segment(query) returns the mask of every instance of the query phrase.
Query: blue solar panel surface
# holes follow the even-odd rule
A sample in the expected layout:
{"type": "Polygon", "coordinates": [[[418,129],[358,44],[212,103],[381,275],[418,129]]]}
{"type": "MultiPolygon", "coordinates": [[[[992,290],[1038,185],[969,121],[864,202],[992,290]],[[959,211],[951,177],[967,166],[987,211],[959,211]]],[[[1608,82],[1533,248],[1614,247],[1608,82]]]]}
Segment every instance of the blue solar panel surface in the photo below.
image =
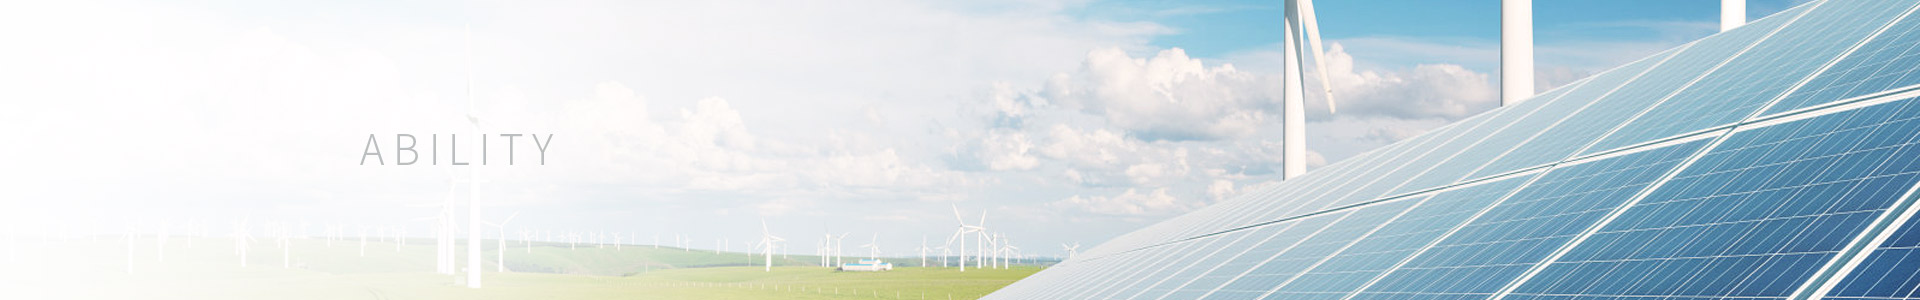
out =
{"type": "Polygon", "coordinates": [[[1920,19],[1912,16],[1920,2],[1888,0],[1829,0],[1812,2],[1544,93],[1528,102],[1491,111],[1312,171],[1307,175],[1124,235],[990,295],[1000,299],[1721,299],[1920,299],[1920,222],[1912,192],[1920,180],[1920,110],[1920,75],[1920,19]]]}

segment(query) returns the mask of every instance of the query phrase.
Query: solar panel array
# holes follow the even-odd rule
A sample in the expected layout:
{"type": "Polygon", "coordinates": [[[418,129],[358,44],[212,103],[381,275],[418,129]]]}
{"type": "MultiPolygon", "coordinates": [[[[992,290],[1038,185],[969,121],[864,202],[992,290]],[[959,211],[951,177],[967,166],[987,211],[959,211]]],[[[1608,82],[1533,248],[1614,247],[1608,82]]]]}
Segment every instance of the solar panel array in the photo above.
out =
{"type": "Polygon", "coordinates": [[[1557,88],[1520,104],[1496,109],[1313,171],[1304,176],[1123,235],[988,296],[994,299],[1731,299],[1920,299],[1920,226],[1914,193],[1920,182],[1920,82],[1920,3],[1906,0],[1818,0],[1557,88]]]}

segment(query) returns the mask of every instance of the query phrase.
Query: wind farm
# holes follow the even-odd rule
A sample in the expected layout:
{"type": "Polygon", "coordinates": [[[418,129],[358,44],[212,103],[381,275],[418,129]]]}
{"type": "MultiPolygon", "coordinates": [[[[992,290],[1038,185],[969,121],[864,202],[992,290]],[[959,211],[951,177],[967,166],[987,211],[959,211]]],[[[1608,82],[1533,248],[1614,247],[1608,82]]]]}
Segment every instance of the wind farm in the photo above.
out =
{"type": "MultiPolygon", "coordinates": [[[[233,248],[188,246],[184,243],[159,243],[158,225],[126,227],[126,232],[85,236],[19,235],[8,245],[17,257],[33,258],[0,263],[0,281],[10,285],[0,296],[31,298],[242,298],[315,299],[325,298],[490,299],[553,297],[572,299],[623,298],[645,295],[720,296],[735,299],[903,299],[975,299],[1060,261],[1052,257],[1011,257],[1002,269],[978,269],[965,272],[939,263],[948,257],[929,257],[930,264],[921,264],[918,256],[885,257],[876,247],[863,247],[862,258],[894,260],[900,266],[884,272],[846,272],[819,264],[829,256],[779,253],[781,238],[769,234],[745,253],[660,245],[606,242],[606,247],[573,247],[559,234],[553,239],[508,239],[501,226],[489,226],[485,236],[498,238],[480,242],[452,241],[456,245],[475,244],[483,246],[470,251],[491,262],[480,267],[487,284],[476,289],[466,283],[468,272],[442,272],[436,234],[421,236],[369,236],[367,249],[389,249],[363,252],[358,242],[346,247],[331,242],[330,228],[306,234],[286,221],[236,220],[233,234],[207,237],[195,232],[168,232],[171,239],[191,237],[202,243],[232,243],[233,248]],[[264,246],[279,255],[246,255],[264,246]]],[[[510,225],[513,216],[488,225],[510,225]]],[[[879,241],[874,234],[866,242],[879,241]]]]}

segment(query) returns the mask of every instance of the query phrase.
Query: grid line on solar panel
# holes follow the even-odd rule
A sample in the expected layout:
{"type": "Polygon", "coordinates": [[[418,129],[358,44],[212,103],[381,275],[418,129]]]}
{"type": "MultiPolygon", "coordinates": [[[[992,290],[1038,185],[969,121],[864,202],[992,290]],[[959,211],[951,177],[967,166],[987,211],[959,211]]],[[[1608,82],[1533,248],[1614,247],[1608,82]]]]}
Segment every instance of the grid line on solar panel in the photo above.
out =
{"type": "Polygon", "coordinates": [[[1222,241],[1222,238],[1212,238],[1186,242],[1176,246],[1160,247],[1147,251],[1148,255],[1143,259],[1125,261],[1124,266],[1103,274],[1103,279],[1097,280],[1100,284],[1089,285],[1072,293],[1090,299],[1106,297],[1097,296],[1130,288],[1133,282],[1149,279],[1146,274],[1155,273],[1173,266],[1172,262],[1189,261],[1190,257],[1196,255],[1199,249],[1207,249],[1222,241]]]}
{"type": "MultiPolygon", "coordinates": [[[[1848,298],[1863,297],[1912,298],[1912,289],[1920,288],[1920,282],[1913,281],[1912,274],[1920,274],[1920,261],[1909,261],[1913,246],[1920,245],[1920,234],[1916,234],[1915,230],[1920,230],[1914,223],[1916,211],[1920,211],[1920,205],[1915,205],[1916,190],[1920,190],[1920,183],[1908,188],[1893,208],[1898,214],[1885,214],[1863,233],[1863,238],[1853,244],[1843,255],[1852,255],[1835,258],[1845,260],[1844,264],[1826,269],[1827,273],[1817,281],[1810,281],[1808,285],[1818,285],[1815,289],[1803,294],[1796,294],[1798,299],[1823,297],[1836,293],[1848,298]],[[1874,274],[1909,274],[1905,277],[1878,276],[1874,274]],[[1908,290],[1904,293],[1887,289],[1891,287],[1901,287],[1908,290]]],[[[1883,163],[1882,168],[1900,170],[1920,170],[1920,154],[1908,153],[1883,163]]],[[[1919,148],[1911,136],[1907,139],[1908,149],[1919,148]]],[[[1917,124],[1920,120],[1910,119],[1901,122],[1917,124]]],[[[1908,125],[1908,129],[1919,127],[1908,125]]]]}
{"type": "Polygon", "coordinates": [[[1418,203],[1412,208],[1321,260],[1289,281],[1275,287],[1264,296],[1281,295],[1292,297],[1307,295],[1341,296],[1365,283],[1364,279],[1397,266],[1396,262],[1411,255],[1453,229],[1477,216],[1518,188],[1534,180],[1535,176],[1513,178],[1435,194],[1418,203]]]}
{"type": "Polygon", "coordinates": [[[1876,158],[1895,155],[1893,148],[1907,148],[1913,122],[1896,123],[1906,128],[1887,129],[1897,110],[1909,108],[1913,101],[1851,110],[1774,126],[1746,128],[1722,138],[1695,162],[1687,164],[1682,175],[1665,181],[1626,209],[1620,217],[1603,223],[1584,243],[1569,243],[1565,256],[1540,266],[1533,282],[1525,278],[1510,285],[1515,296],[1573,295],[1600,296],[1665,295],[1780,297],[1804,288],[1801,280],[1832,264],[1844,244],[1857,239],[1869,218],[1878,216],[1892,204],[1887,186],[1907,187],[1918,170],[1882,170],[1876,158]],[[1622,278],[1601,286],[1590,281],[1623,271],[1645,276],[1622,278]],[[1801,197],[1844,196],[1829,202],[1801,197]],[[1733,202],[1709,206],[1704,203],[1733,202]]]}
{"type": "MultiPolygon", "coordinates": [[[[1275,199],[1271,197],[1253,198],[1265,200],[1262,207],[1252,207],[1242,210],[1240,214],[1214,219],[1208,226],[1194,228],[1174,238],[1191,238],[1253,227],[1303,215],[1312,211],[1304,211],[1314,205],[1298,203],[1307,199],[1323,199],[1327,194],[1341,191],[1339,184],[1318,184],[1316,189],[1297,194],[1298,196],[1287,199],[1275,199]],[[1297,205],[1274,205],[1277,203],[1289,203],[1297,205]]],[[[1351,170],[1360,172],[1350,174],[1367,174],[1387,165],[1383,159],[1365,167],[1364,172],[1359,165],[1351,170]]],[[[1327,174],[1323,173],[1300,177],[1296,179],[1311,177],[1326,178],[1345,178],[1346,173],[1327,174]]],[[[1393,158],[1419,148],[1415,147],[1399,147],[1406,150],[1392,153],[1393,158]]],[[[1296,194],[1285,194],[1291,196],[1296,194]]]]}
{"type": "Polygon", "coordinates": [[[1363,184],[1352,187],[1341,187],[1349,193],[1336,197],[1326,198],[1310,206],[1318,210],[1324,210],[1345,205],[1379,199],[1389,196],[1393,189],[1425,171],[1423,162],[1436,162],[1438,158],[1453,155],[1473,142],[1461,138],[1470,134],[1483,132],[1488,120],[1511,111],[1503,110],[1495,110],[1461,121],[1464,125],[1460,131],[1443,132],[1441,138],[1435,138],[1443,142],[1428,147],[1419,155],[1407,157],[1403,160],[1384,162],[1394,166],[1390,171],[1382,173],[1372,173],[1377,175],[1365,180],[1363,184]]]}
{"type": "Polygon", "coordinates": [[[1635,192],[1697,150],[1705,142],[1692,142],[1577,164],[1556,167],[1472,219],[1403,260],[1395,267],[1371,280],[1346,298],[1371,299],[1390,298],[1397,295],[1489,295],[1527,266],[1537,262],[1546,255],[1539,248],[1558,244],[1553,239],[1568,239],[1586,224],[1596,221],[1600,214],[1620,204],[1618,194],[1635,192]],[[1451,279],[1460,284],[1445,286],[1437,284],[1451,279]]]}
{"type": "Polygon", "coordinates": [[[1265,227],[1240,236],[1227,247],[1222,247],[1208,253],[1206,257],[1193,263],[1183,265],[1183,269],[1162,277],[1157,281],[1144,287],[1135,293],[1126,297],[1126,299],[1134,299],[1149,295],[1160,295],[1148,297],[1157,298],[1174,292],[1191,283],[1201,275],[1214,273],[1227,264],[1226,260],[1237,258],[1252,250],[1254,245],[1264,243],[1299,224],[1299,222],[1290,222],[1285,224],[1265,227]],[[1174,279],[1189,279],[1177,282],[1173,282],[1174,279]]]}
{"type": "MultiPolygon", "coordinates": [[[[1575,85],[1542,95],[1531,100],[1501,109],[1503,113],[1488,119],[1489,131],[1471,138],[1456,151],[1447,151],[1447,156],[1425,161],[1435,162],[1388,190],[1387,195],[1408,194],[1424,190],[1441,188],[1461,180],[1476,167],[1496,157],[1485,155],[1494,153],[1498,150],[1479,148],[1485,144],[1500,144],[1501,139],[1494,139],[1509,129],[1523,124],[1518,120],[1522,120],[1581,86],[1575,85]]],[[[1512,145],[1494,145],[1495,149],[1510,147],[1512,145]]],[[[1518,131],[1533,129],[1522,126],[1518,131]]]]}
{"type": "Polygon", "coordinates": [[[1397,143],[1392,146],[1405,149],[1389,158],[1378,161],[1366,174],[1379,174],[1383,167],[1388,174],[1381,176],[1373,176],[1360,180],[1349,180],[1337,185],[1330,185],[1324,190],[1330,193],[1345,191],[1340,196],[1328,197],[1324,193],[1317,196],[1298,198],[1308,202],[1284,201],[1271,201],[1267,203],[1270,209],[1258,214],[1247,214],[1247,218],[1240,218],[1221,224],[1236,224],[1236,226],[1216,228],[1212,231],[1195,233],[1201,235],[1205,235],[1260,226],[1265,224],[1312,214],[1330,211],[1342,204],[1349,204],[1378,199],[1379,197],[1356,198],[1357,194],[1365,192],[1367,187],[1399,173],[1419,158],[1431,154],[1465,133],[1477,128],[1493,115],[1497,115],[1501,111],[1495,111],[1490,113],[1476,116],[1418,136],[1406,143],[1397,143]],[[1283,213],[1276,213],[1283,207],[1287,210],[1283,213]],[[1346,199],[1357,199],[1362,201],[1350,201],[1346,199]]]}
{"type": "Polygon", "coordinates": [[[1176,274],[1192,274],[1192,266],[1202,266],[1215,265],[1231,257],[1215,255],[1222,251],[1244,242],[1252,241],[1249,237],[1265,235],[1288,229],[1295,223],[1290,223],[1285,226],[1274,226],[1245,231],[1240,231],[1208,238],[1212,243],[1185,251],[1189,254],[1179,259],[1142,262],[1160,265],[1148,276],[1131,275],[1122,277],[1131,278],[1130,282],[1120,283],[1099,292],[1086,294],[1088,299],[1119,299],[1123,295],[1133,297],[1163,283],[1167,279],[1181,277],[1176,274]],[[1149,279],[1161,279],[1147,285],[1139,285],[1149,279]],[[1180,269],[1168,269],[1176,266],[1180,269]]]}
{"type": "MultiPolygon", "coordinates": [[[[1493,299],[1503,299],[1541,273],[1576,247],[1589,239],[1599,230],[1620,217],[1629,208],[1646,198],[1650,193],[1667,183],[1675,176],[1701,158],[1704,153],[1713,149],[1725,141],[1725,137],[1732,130],[1725,130],[1719,137],[1711,140],[1705,147],[1705,151],[1688,157],[1675,168],[1664,175],[1646,188],[1641,190],[1628,200],[1625,205],[1610,212],[1598,222],[1576,235],[1568,242],[1557,248],[1542,263],[1531,266],[1515,280],[1506,284],[1494,294],[1493,299]]],[[[1773,17],[1788,16],[1782,23],[1769,29],[1766,34],[1749,43],[1738,52],[1705,72],[1710,73],[1747,50],[1753,47],[1780,30],[1796,22],[1813,10],[1826,2],[1814,2],[1788,11],[1800,10],[1799,13],[1788,15],[1787,13],[1777,14],[1773,17]]],[[[1582,149],[1590,149],[1625,126],[1621,124],[1602,134],[1592,142],[1588,142],[1582,149]]],[[[1699,80],[1706,74],[1702,74],[1674,90],[1675,94],[1699,80]]],[[[1650,108],[1633,115],[1627,119],[1629,123],[1647,113],[1650,108]]],[[[1740,33],[1738,28],[1725,35],[1740,33]]],[[[1588,150],[1578,150],[1575,154],[1586,152],[1588,150]]],[[[1669,94],[1661,99],[1669,98],[1673,94],[1669,94]]],[[[1759,31],[1749,30],[1749,34],[1759,31]]]]}
{"type": "Polygon", "coordinates": [[[1802,15],[1789,26],[1782,27],[1708,73],[1695,83],[1673,93],[1642,115],[1603,139],[1588,152],[1606,150],[1628,146],[1650,139],[1697,131],[1717,125],[1735,123],[1765,111],[1767,105],[1775,102],[1791,88],[1800,86],[1862,45],[1871,37],[1883,32],[1895,21],[1906,16],[1917,4],[1911,1],[1822,1],[1802,15]]]}
{"type": "Polygon", "coordinates": [[[1318,234],[1335,223],[1345,219],[1349,215],[1347,210],[1325,215],[1320,215],[1298,220],[1299,224],[1295,224],[1288,229],[1277,233],[1271,236],[1219,266],[1214,270],[1186,282],[1159,298],[1190,299],[1199,299],[1229,281],[1242,276],[1275,255],[1290,251],[1308,238],[1318,234]]]}
{"type": "Polygon", "coordinates": [[[1769,113],[1779,113],[1816,105],[1828,101],[1853,98],[1902,86],[1920,84],[1920,76],[1914,76],[1916,71],[1920,71],[1920,19],[1909,17],[1893,23],[1892,27],[1886,31],[1891,35],[1877,37],[1864,44],[1860,50],[1864,52],[1844,58],[1824,73],[1817,76],[1802,89],[1797,90],[1777,106],[1769,109],[1769,113]]]}
{"type": "MultiPolygon", "coordinates": [[[[1513,153],[1526,144],[1539,138],[1552,129],[1560,126],[1570,120],[1570,116],[1579,114],[1595,104],[1597,99],[1603,99],[1624,87],[1631,85],[1644,75],[1664,64],[1670,59],[1694,45],[1692,42],[1679,47],[1656,54],[1636,62],[1591,77],[1591,84],[1573,90],[1540,108],[1545,113],[1537,113],[1528,117],[1546,118],[1546,125],[1530,129],[1530,134],[1510,144],[1506,144],[1496,148],[1494,158],[1477,166],[1465,177],[1470,178],[1486,177],[1526,169],[1530,166],[1557,163],[1558,161],[1548,161],[1535,164],[1528,164],[1529,160],[1514,159],[1513,153]]],[[[1521,120],[1526,123],[1537,123],[1542,121],[1530,120],[1521,120]]]]}
{"type": "Polygon", "coordinates": [[[1599,97],[1583,100],[1591,102],[1578,113],[1567,115],[1561,125],[1553,127],[1532,140],[1518,146],[1491,165],[1491,169],[1516,169],[1527,166],[1550,164],[1578,156],[1586,148],[1639,114],[1654,106],[1655,102],[1706,73],[1710,69],[1733,57],[1735,53],[1757,42],[1759,38],[1789,24],[1812,6],[1801,5],[1732,30],[1689,43],[1678,48],[1663,63],[1646,71],[1634,80],[1599,97]]]}
{"type": "Polygon", "coordinates": [[[1289,245],[1285,251],[1277,251],[1240,275],[1230,277],[1221,285],[1216,286],[1199,297],[1206,299],[1248,299],[1263,293],[1270,287],[1289,279],[1305,268],[1313,259],[1334,251],[1337,247],[1365,232],[1369,231],[1411,207],[1412,201],[1399,201],[1356,209],[1348,212],[1328,226],[1289,245]]]}

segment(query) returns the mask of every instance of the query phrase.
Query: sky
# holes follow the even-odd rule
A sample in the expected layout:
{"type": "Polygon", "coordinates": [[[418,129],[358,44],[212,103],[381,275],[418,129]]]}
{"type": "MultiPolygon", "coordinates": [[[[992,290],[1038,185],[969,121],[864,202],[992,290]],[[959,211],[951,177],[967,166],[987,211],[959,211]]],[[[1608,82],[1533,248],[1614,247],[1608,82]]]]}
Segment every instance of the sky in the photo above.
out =
{"type": "MultiPolygon", "coordinates": [[[[475,196],[487,221],[518,213],[511,226],[534,230],[621,232],[643,240],[685,234],[703,249],[724,238],[735,244],[758,238],[763,219],[772,233],[790,240],[789,253],[810,253],[822,235],[845,233],[877,239],[889,255],[908,255],[922,243],[943,245],[955,228],[955,207],[970,223],[987,214],[985,225],[1035,255],[1061,255],[1060,243],[1093,244],[1173,216],[1279,182],[1280,1],[591,1],[428,1],[202,1],[188,2],[50,1],[0,4],[0,35],[13,45],[0,50],[1,125],[16,129],[0,153],[12,159],[1,187],[9,230],[32,232],[97,232],[194,220],[223,224],[233,219],[396,228],[424,236],[442,202],[475,196]],[[516,164],[479,166],[477,186],[466,178],[467,166],[361,164],[369,135],[392,153],[396,135],[470,134],[468,114],[484,120],[486,133],[552,134],[545,165],[527,163],[532,145],[516,144],[516,164]]],[[[1308,103],[1310,170],[1490,109],[1497,103],[1498,1],[1349,0],[1316,2],[1329,50],[1327,60],[1340,111],[1331,115],[1317,97],[1308,103]]],[[[1535,6],[1538,88],[1545,90],[1717,32],[1717,1],[1538,1],[1535,6]]],[[[1748,15],[1756,19],[1804,2],[1751,0],[1748,15]]]]}

